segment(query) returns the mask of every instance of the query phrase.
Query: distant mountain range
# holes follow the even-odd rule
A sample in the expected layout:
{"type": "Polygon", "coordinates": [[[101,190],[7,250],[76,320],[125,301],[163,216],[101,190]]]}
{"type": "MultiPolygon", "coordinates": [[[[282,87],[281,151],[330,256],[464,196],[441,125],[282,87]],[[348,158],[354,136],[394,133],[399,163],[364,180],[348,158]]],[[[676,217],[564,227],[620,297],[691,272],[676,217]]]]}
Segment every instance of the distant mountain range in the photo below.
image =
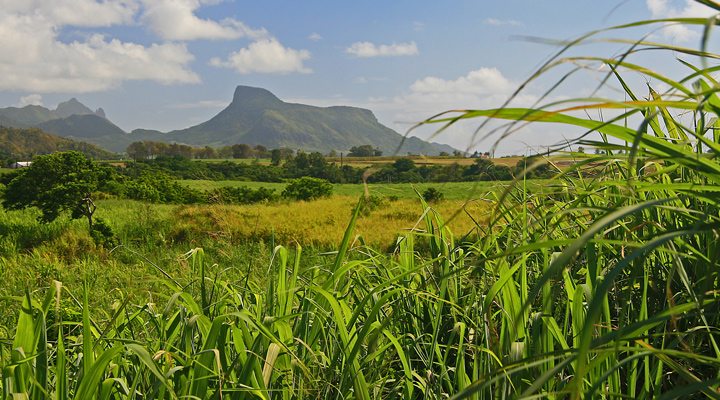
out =
{"type": "Polygon", "coordinates": [[[149,140],[198,146],[222,146],[241,143],[277,148],[281,147],[326,153],[332,150],[347,151],[353,146],[372,145],[387,154],[393,154],[403,142],[398,154],[414,153],[430,155],[456,150],[449,146],[427,142],[415,137],[408,137],[403,141],[403,136],[381,124],[370,110],[346,106],[320,107],[284,102],[265,89],[242,86],[238,86],[228,107],[206,122],[184,129],[165,133],[153,130],[137,129],[128,134],[107,119],[102,109],[93,111],[74,98],[61,104],[54,110],[38,106],[0,108],[0,125],[19,128],[36,127],[53,134],[95,144],[112,151],[122,152],[134,141],[149,140]]]}

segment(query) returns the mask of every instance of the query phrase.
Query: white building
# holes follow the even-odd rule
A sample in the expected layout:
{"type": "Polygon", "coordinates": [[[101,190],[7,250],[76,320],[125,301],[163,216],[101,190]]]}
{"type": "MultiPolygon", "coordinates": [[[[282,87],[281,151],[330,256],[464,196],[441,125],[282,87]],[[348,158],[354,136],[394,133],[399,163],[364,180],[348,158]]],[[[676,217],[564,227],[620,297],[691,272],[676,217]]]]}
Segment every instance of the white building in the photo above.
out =
{"type": "Polygon", "coordinates": [[[30,161],[22,161],[20,162],[15,162],[10,165],[10,168],[15,169],[27,167],[31,165],[33,163],[30,161]]]}

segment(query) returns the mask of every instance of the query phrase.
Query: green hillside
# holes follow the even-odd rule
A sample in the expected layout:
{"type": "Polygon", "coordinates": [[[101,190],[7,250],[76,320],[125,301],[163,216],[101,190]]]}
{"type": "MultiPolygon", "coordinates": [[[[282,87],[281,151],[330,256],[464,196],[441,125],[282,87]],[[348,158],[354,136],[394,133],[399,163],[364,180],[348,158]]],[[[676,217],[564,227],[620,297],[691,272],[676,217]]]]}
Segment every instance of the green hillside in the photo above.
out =
{"type": "Polygon", "coordinates": [[[100,159],[112,159],[116,155],[106,151],[94,145],[52,135],[35,128],[20,128],[0,127],[0,159],[11,160],[30,160],[34,155],[47,154],[59,151],[65,151],[74,150],[79,151],[93,158],[100,159]]]}

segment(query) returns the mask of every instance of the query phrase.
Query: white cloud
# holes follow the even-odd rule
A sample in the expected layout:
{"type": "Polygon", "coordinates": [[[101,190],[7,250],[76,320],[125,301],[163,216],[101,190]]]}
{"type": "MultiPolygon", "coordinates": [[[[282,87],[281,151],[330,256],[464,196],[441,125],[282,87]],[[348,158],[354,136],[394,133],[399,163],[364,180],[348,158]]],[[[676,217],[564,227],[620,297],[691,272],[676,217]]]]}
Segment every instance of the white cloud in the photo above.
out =
{"type": "Polygon", "coordinates": [[[248,46],[230,54],[226,60],[222,60],[218,58],[214,58],[210,60],[210,65],[218,67],[230,68],[241,74],[258,73],[286,74],[289,73],[310,73],[312,70],[304,66],[303,62],[311,57],[310,52],[306,50],[297,50],[285,47],[273,37],[269,39],[263,39],[252,43],[248,46]]]}
{"type": "MultiPolygon", "coordinates": [[[[366,107],[377,111],[379,119],[403,134],[413,125],[441,112],[448,110],[484,109],[500,107],[512,94],[520,83],[507,78],[498,68],[482,67],[461,76],[450,79],[429,76],[416,80],[405,93],[391,98],[378,98],[370,99],[366,107]]],[[[479,124],[480,120],[473,120],[458,123],[435,140],[450,144],[460,149],[474,148],[478,143],[472,141],[479,139],[473,137],[475,130],[479,124]]],[[[531,106],[539,97],[529,93],[517,96],[510,105],[514,106],[531,106]]],[[[427,139],[441,126],[429,125],[412,133],[427,139]]],[[[481,143],[484,148],[490,145],[492,141],[481,143]]],[[[561,137],[554,137],[547,140],[559,140],[561,137]]],[[[498,126],[496,122],[490,128],[498,126]]],[[[514,142],[514,146],[521,146],[514,142]]]]}
{"type": "Polygon", "coordinates": [[[139,7],[135,0],[108,0],[101,2],[93,0],[55,0],[51,2],[44,0],[0,0],[0,7],[5,14],[12,15],[41,16],[48,21],[59,26],[68,25],[82,27],[102,27],[125,23],[131,23],[139,7]]]}
{"type": "Polygon", "coordinates": [[[520,27],[525,25],[521,22],[516,20],[509,19],[511,20],[505,20],[494,18],[486,18],[483,22],[484,24],[492,26],[507,26],[520,27]]]}
{"type": "Polygon", "coordinates": [[[320,34],[316,33],[313,33],[308,36],[308,38],[309,40],[314,41],[319,41],[323,39],[323,38],[320,34]]]}
{"type": "Polygon", "coordinates": [[[35,105],[42,106],[43,104],[43,100],[41,95],[37,94],[29,94],[31,95],[24,96],[20,98],[17,107],[24,107],[30,105],[35,105]]]}
{"type": "Polygon", "coordinates": [[[203,5],[215,3],[217,1],[199,0],[143,0],[144,6],[144,11],[141,19],[157,34],[164,39],[171,40],[223,39],[235,39],[246,37],[257,39],[269,35],[265,29],[252,29],[240,21],[229,18],[218,21],[199,18],[194,12],[203,5]]]}
{"type": "MultiPolygon", "coordinates": [[[[719,14],[715,10],[692,0],[672,1],[674,0],[646,0],[646,4],[654,19],[673,18],[683,18],[696,17],[707,18],[719,14]]],[[[699,39],[700,33],[696,30],[684,25],[674,24],[668,24],[663,29],[663,35],[670,39],[680,42],[684,42],[699,39]]]]}
{"type": "Polygon", "coordinates": [[[481,68],[476,70],[471,71],[466,75],[453,80],[447,80],[435,77],[427,77],[413,83],[410,88],[413,93],[418,93],[423,95],[432,94],[466,94],[487,96],[500,94],[505,95],[509,94],[517,85],[511,82],[496,68],[481,68]]]}
{"type": "Polygon", "coordinates": [[[393,43],[389,45],[381,44],[380,46],[370,42],[356,42],[346,49],[346,53],[362,58],[396,56],[411,56],[420,54],[418,48],[415,42],[399,43],[393,43]]]}
{"type": "MultiPolygon", "coordinates": [[[[479,109],[500,107],[520,84],[505,77],[497,68],[484,67],[469,72],[465,75],[452,79],[446,79],[430,76],[415,81],[404,94],[388,99],[375,99],[371,102],[378,107],[394,113],[393,120],[407,125],[423,120],[432,115],[445,110],[475,108],[479,109]]],[[[537,100],[537,96],[526,94],[514,98],[513,105],[529,106],[537,100]]]]}
{"type": "Polygon", "coordinates": [[[127,23],[132,19],[137,5],[131,1],[111,0],[100,2],[85,0],[60,0],[56,2],[0,0],[0,51],[4,54],[0,61],[0,90],[19,90],[40,93],[57,92],[76,93],[104,90],[115,87],[128,80],[150,80],[165,84],[198,82],[199,78],[188,66],[193,57],[184,44],[172,43],[142,45],[94,34],[79,40],[64,43],[57,36],[65,26],[107,26],[127,23]]]}

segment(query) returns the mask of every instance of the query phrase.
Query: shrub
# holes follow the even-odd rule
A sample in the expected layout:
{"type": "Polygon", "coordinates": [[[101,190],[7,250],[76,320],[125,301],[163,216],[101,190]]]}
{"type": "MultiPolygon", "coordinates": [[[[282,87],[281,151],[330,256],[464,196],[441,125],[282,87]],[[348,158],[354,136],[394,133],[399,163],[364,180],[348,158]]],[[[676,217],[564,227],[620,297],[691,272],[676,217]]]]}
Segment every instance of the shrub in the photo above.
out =
{"type": "Polygon", "coordinates": [[[272,201],[275,197],[275,190],[262,187],[255,189],[250,188],[246,186],[240,187],[224,187],[213,190],[209,194],[208,202],[213,203],[218,202],[222,203],[247,204],[256,203],[266,201],[272,201]]]}
{"type": "Polygon", "coordinates": [[[96,245],[102,246],[108,248],[113,247],[117,245],[117,239],[112,229],[106,221],[100,218],[96,218],[93,223],[90,233],[92,238],[96,245]]]}
{"type": "Polygon", "coordinates": [[[306,177],[302,177],[302,178],[291,180],[287,187],[282,191],[282,197],[297,200],[311,200],[331,196],[333,187],[327,180],[318,178],[306,177]]]}
{"type": "Polygon", "coordinates": [[[386,205],[387,201],[383,197],[376,195],[369,195],[371,196],[364,197],[362,201],[362,207],[360,212],[362,216],[368,216],[374,211],[381,207],[386,205]]]}
{"type": "Polygon", "coordinates": [[[436,202],[441,200],[444,198],[444,194],[437,189],[433,187],[429,187],[431,188],[426,189],[422,194],[423,199],[428,202],[436,202]]]}

